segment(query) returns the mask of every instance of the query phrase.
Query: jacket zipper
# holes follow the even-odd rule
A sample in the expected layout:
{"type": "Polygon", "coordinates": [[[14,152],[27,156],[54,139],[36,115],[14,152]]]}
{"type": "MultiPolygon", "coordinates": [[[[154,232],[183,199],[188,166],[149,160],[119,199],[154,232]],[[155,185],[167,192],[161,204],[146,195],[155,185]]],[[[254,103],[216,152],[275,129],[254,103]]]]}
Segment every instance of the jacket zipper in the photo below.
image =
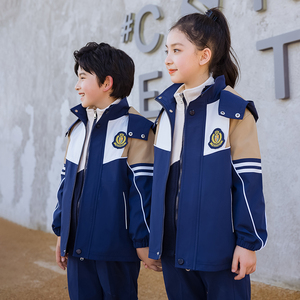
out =
{"type": "MultiPolygon", "coordinates": [[[[70,228],[72,215],[72,203],[71,204],[70,219],[68,233],[68,238],[66,243],[66,247],[65,247],[66,249],[64,249],[64,253],[66,254],[66,251],[68,246],[70,232],[70,228]]],[[[72,202],[73,202],[74,191],[76,182],[76,178],[75,178],[75,182],[73,186],[72,193],[72,202]]],[[[78,165],[76,171],[76,177],[77,177],[78,168],[79,168],[80,161],[79,159],[78,165]]],[[[83,153],[83,149],[84,147],[82,147],[80,158],[82,154],[83,153]]],[[[86,130],[86,135],[87,133],[87,128],[86,130]]],[[[68,130],[67,134],[69,132],[68,130]]],[[[82,145],[84,146],[84,144],[82,145]]],[[[76,214],[77,215],[77,211],[76,214]]],[[[77,218],[77,216],[75,217],[77,218]]],[[[85,137],[86,139],[86,136],[85,137]]]]}
{"type": "MultiPolygon", "coordinates": [[[[175,205],[175,228],[177,228],[178,211],[179,199],[180,192],[181,188],[182,172],[182,164],[183,164],[182,160],[184,143],[184,142],[185,121],[186,117],[184,120],[184,124],[182,136],[182,144],[180,156],[180,168],[178,184],[178,188],[175,205]]],[[[184,115],[186,115],[187,103],[183,93],[180,94],[180,95],[184,104],[184,115]]]]}
{"type": "Polygon", "coordinates": [[[82,193],[84,187],[85,179],[85,174],[87,167],[87,165],[89,157],[89,151],[91,139],[91,135],[97,120],[97,112],[98,111],[94,110],[94,119],[90,133],[88,146],[87,149],[86,159],[84,169],[84,177],[81,191],[80,196],[77,203],[76,219],[76,223],[78,221],[79,213],[80,201],[82,193]]]}
{"type": "MultiPolygon", "coordinates": [[[[163,227],[161,241],[159,256],[158,260],[159,258],[160,260],[162,253],[163,247],[163,243],[164,229],[164,225],[163,227]]],[[[157,102],[159,102],[162,106],[165,112],[166,112],[169,119],[170,125],[171,127],[171,121],[169,116],[167,112],[168,111],[164,105],[157,99],[159,98],[156,98],[157,102]]],[[[168,178],[170,170],[170,166],[169,165],[167,177],[168,178]]],[[[165,206],[164,204],[164,208],[163,215],[165,219],[165,206]]],[[[165,195],[166,195],[166,189],[165,191],[165,195]]],[[[165,200],[165,196],[164,197],[165,200]]]]}

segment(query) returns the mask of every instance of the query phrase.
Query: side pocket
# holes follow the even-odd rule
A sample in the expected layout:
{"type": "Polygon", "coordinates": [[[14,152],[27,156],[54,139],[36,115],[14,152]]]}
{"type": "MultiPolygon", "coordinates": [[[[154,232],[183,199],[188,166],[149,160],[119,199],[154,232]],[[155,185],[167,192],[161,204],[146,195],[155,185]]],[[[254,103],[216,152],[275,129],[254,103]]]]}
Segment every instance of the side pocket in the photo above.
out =
{"type": "Polygon", "coordinates": [[[128,229],[127,218],[127,207],[125,193],[123,192],[124,207],[125,211],[125,225],[126,231],[128,229]]]}

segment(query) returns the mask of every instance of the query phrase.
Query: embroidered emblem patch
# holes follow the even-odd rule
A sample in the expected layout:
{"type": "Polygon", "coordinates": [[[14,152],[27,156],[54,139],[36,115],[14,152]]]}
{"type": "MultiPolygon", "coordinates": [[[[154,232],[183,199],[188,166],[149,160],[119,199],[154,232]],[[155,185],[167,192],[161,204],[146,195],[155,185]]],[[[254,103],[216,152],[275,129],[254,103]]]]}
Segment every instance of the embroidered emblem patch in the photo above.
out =
{"type": "Polygon", "coordinates": [[[210,137],[209,147],[213,149],[217,149],[221,147],[224,143],[225,142],[224,135],[224,134],[220,128],[215,128],[213,132],[210,137]]]}
{"type": "Polygon", "coordinates": [[[119,149],[124,148],[127,144],[127,137],[125,132],[119,132],[114,138],[114,140],[112,144],[115,148],[119,149]]]}

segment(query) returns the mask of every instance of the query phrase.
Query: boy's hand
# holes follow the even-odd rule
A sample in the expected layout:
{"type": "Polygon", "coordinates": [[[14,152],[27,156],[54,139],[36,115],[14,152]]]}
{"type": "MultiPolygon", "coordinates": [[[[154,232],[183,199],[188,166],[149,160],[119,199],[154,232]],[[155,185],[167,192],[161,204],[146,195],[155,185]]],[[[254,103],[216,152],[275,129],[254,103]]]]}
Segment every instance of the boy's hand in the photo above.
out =
{"type": "Polygon", "coordinates": [[[243,279],[246,275],[253,273],[256,269],[256,253],[247,249],[243,248],[239,246],[236,246],[233,257],[232,266],[232,272],[238,274],[234,279],[237,280],[243,279]]]}
{"type": "Polygon", "coordinates": [[[160,272],[162,271],[161,261],[159,260],[150,259],[148,256],[149,252],[149,247],[144,247],[146,248],[138,248],[136,249],[138,257],[141,259],[145,267],[145,268],[149,268],[155,271],[160,272]]]}
{"type": "Polygon", "coordinates": [[[61,256],[60,251],[60,245],[61,237],[59,237],[57,238],[56,251],[56,262],[61,269],[65,270],[67,266],[67,257],[68,259],[67,254],[65,257],[61,256]]]}

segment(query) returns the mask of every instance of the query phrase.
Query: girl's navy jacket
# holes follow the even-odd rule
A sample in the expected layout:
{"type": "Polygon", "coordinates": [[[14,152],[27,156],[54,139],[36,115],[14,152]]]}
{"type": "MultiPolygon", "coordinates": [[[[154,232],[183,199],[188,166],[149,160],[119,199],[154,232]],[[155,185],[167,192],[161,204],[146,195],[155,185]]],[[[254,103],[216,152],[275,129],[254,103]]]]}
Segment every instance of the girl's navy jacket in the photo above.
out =
{"type": "MultiPolygon", "coordinates": [[[[134,109],[129,107],[125,97],[117,104],[110,106],[93,126],[90,138],[87,161],[84,170],[84,180],[78,204],[78,211],[76,233],[73,247],[74,251],[71,255],[88,259],[111,261],[138,261],[135,248],[148,246],[149,240],[149,224],[150,204],[153,170],[153,146],[154,134],[151,128],[153,123],[137,113],[134,109]]],[[[69,140],[66,153],[65,162],[61,177],[61,182],[58,192],[58,202],[54,212],[52,228],[55,234],[61,237],[61,255],[66,256],[69,238],[72,210],[72,203],[79,163],[86,135],[87,117],[86,109],[79,105],[70,110],[79,118],[72,126],[67,133],[69,140]]]]}
{"type": "Polygon", "coordinates": [[[226,86],[224,76],[217,77],[214,84],[205,88],[199,97],[190,103],[186,108],[182,147],[180,160],[170,165],[172,141],[174,130],[176,105],[174,94],[181,84],[174,84],[156,98],[163,108],[156,122],[156,131],[154,155],[154,167],[151,212],[150,225],[150,245],[149,258],[158,259],[172,249],[172,243],[174,243],[175,266],[180,268],[204,271],[219,271],[231,268],[233,253],[236,245],[251,250],[258,250],[264,247],[267,239],[265,211],[262,182],[261,161],[256,128],[257,114],[253,103],[242,99],[234,90],[226,86]],[[178,200],[170,206],[168,202],[168,195],[173,194],[172,198],[178,200]],[[175,231],[174,237],[167,241],[172,235],[171,230],[175,231]]]}

